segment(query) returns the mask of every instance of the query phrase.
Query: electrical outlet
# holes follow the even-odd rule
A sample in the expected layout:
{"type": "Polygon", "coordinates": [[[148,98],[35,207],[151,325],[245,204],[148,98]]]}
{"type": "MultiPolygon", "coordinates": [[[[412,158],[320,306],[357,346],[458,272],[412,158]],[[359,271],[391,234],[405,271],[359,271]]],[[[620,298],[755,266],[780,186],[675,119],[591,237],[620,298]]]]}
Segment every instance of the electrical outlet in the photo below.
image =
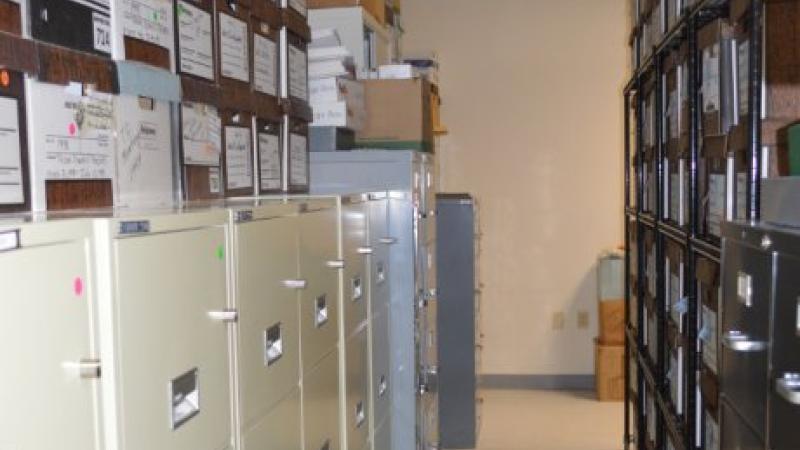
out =
{"type": "Polygon", "coordinates": [[[588,329],[589,327],[589,315],[588,311],[580,311],[578,312],[577,321],[578,329],[588,329]]]}
{"type": "Polygon", "coordinates": [[[552,326],[553,330],[563,330],[565,327],[565,314],[562,312],[557,312],[553,314],[552,322],[552,326]]]}

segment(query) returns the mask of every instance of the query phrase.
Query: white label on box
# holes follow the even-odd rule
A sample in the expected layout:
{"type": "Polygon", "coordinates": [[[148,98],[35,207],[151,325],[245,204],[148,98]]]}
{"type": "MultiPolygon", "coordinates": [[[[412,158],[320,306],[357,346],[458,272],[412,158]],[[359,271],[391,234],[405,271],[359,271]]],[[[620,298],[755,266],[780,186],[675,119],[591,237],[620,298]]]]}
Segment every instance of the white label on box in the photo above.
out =
{"type": "Polygon", "coordinates": [[[37,174],[36,178],[41,182],[48,179],[113,179],[116,170],[114,160],[114,103],[112,95],[96,93],[85,96],[74,95],[62,86],[41,83],[37,83],[32,90],[32,104],[36,107],[33,122],[39,125],[35,133],[35,146],[37,174]]]}
{"type": "Polygon", "coordinates": [[[226,174],[226,185],[228,189],[239,189],[253,187],[253,165],[251,146],[251,136],[250,129],[237,126],[225,126],[226,174]]]}
{"type": "Polygon", "coordinates": [[[720,450],[720,433],[719,426],[712,416],[707,412],[705,414],[705,450],[720,450]]]}
{"type": "Polygon", "coordinates": [[[117,121],[117,172],[118,206],[171,204],[173,188],[171,124],[169,105],[164,102],[154,102],[131,96],[121,96],[116,99],[117,121]]]}
{"type": "Polygon", "coordinates": [[[219,13],[220,41],[220,50],[221,70],[222,76],[246,82],[250,81],[249,72],[249,51],[246,22],[242,21],[227,14],[219,13]]]}
{"type": "Polygon", "coordinates": [[[21,153],[21,143],[20,138],[18,101],[12,98],[0,97],[0,204],[20,204],[25,202],[22,176],[21,153]]]}
{"type": "Polygon", "coordinates": [[[212,18],[211,14],[183,0],[179,0],[177,6],[178,24],[179,62],[179,70],[184,73],[190,74],[210,80],[214,80],[212,18]]]}
{"type": "Polygon", "coordinates": [[[213,194],[218,194],[221,192],[220,171],[220,167],[211,167],[208,169],[209,179],[209,192],[213,194]]]}
{"type": "Polygon", "coordinates": [[[704,49],[702,55],[702,67],[703,71],[702,78],[702,86],[703,112],[715,112],[720,110],[720,44],[717,43],[704,49]]]}
{"type": "Polygon", "coordinates": [[[748,176],[747,172],[738,172],[736,175],[736,185],[735,189],[736,195],[736,204],[735,208],[737,221],[746,219],[747,211],[747,192],[748,176]]]}
{"type": "Polygon", "coordinates": [[[94,49],[101,52],[110,54],[112,50],[111,35],[111,29],[110,18],[106,15],[93,12],[92,14],[93,30],[93,45],[94,49]]]}
{"type": "Polygon", "coordinates": [[[289,71],[289,77],[290,97],[292,97],[304,100],[308,100],[308,64],[306,52],[293,45],[289,45],[288,51],[289,71]]]}
{"type": "Polygon", "coordinates": [[[305,17],[306,15],[307,17],[307,4],[306,0],[288,0],[288,4],[291,8],[295,10],[305,17]]]}
{"type": "Polygon", "coordinates": [[[670,211],[669,218],[674,221],[680,223],[680,202],[681,190],[680,173],[670,173],[669,190],[670,203],[669,208],[670,211]]]}
{"type": "Polygon", "coordinates": [[[726,193],[726,176],[719,174],[709,174],[709,180],[708,203],[708,232],[717,237],[721,235],[721,225],[725,217],[726,193]]]}
{"type": "Polygon", "coordinates": [[[702,358],[707,367],[712,370],[713,373],[717,373],[717,313],[705,305],[702,305],[702,329],[699,335],[702,343],[702,349],[703,353],[702,358]]]}
{"type": "Polygon", "coordinates": [[[307,137],[293,133],[290,136],[290,144],[289,174],[292,186],[304,186],[308,184],[308,154],[307,137]]]}
{"type": "Polygon", "coordinates": [[[277,44],[272,40],[255,32],[254,37],[254,87],[256,90],[269,95],[277,96],[277,44]]]}
{"type": "Polygon", "coordinates": [[[185,103],[181,105],[182,142],[184,158],[184,164],[191,165],[219,166],[221,150],[221,120],[215,107],[201,104],[185,103]]]}
{"type": "Polygon", "coordinates": [[[258,142],[260,158],[260,184],[262,190],[275,190],[280,189],[282,180],[281,173],[280,144],[280,137],[266,133],[258,133],[258,142]]]}
{"type": "Polygon", "coordinates": [[[122,21],[123,35],[139,39],[169,49],[173,48],[174,40],[173,0],[122,0],[117,2],[119,4],[122,21]]]}
{"type": "Polygon", "coordinates": [[[740,118],[749,114],[749,41],[745,40],[737,44],[737,91],[739,102],[738,110],[740,118]]]}

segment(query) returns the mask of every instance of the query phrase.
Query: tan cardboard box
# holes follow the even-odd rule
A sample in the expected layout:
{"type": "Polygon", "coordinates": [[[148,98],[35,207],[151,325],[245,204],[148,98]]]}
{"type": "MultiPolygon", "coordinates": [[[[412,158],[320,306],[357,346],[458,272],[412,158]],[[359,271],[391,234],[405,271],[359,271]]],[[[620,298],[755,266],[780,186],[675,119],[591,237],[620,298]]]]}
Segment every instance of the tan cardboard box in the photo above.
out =
{"type": "Polygon", "coordinates": [[[363,128],[356,136],[358,146],[364,148],[399,149],[409,149],[433,152],[433,123],[431,107],[431,86],[427,81],[420,79],[410,79],[408,80],[368,80],[364,81],[367,117],[363,128]]]}
{"type": "Polygon", "coordinates": [[[624,401],[625,381],[624,359],[625,349],[624,345],[605,345],[596,340],[595,343],[595,361],[596,393],[599,401],[624,401]]]}

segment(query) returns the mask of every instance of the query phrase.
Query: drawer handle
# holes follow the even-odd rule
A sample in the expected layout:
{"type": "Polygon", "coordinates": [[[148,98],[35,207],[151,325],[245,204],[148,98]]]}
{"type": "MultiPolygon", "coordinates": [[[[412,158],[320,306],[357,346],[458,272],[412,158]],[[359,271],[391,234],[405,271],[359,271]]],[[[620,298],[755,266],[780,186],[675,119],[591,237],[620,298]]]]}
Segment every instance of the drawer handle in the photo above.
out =
{"type": "Polygon", "coordinates": [[[393,245],[397,243],[397,238],[391,237],[384,237],[379,239],[379,242],[384,245],[393,245]]]}
{"type": "Polygon", "coordinates": [[[372,255],[373,253],[373,248],[371,247],[360,247],[357,249],[357,253],[361,255],[372,255]]]}
{"type": "Polygon", "coordinates": [[[99,360],[95,359],[81,359],[80,361],[74,362],[65,362],[63,365],[64,369],[72,374],[82,379],[97,379],[101,378],[101,364],[99,360]]]}
{"type": "Polygon", "coordinates": [[[345,262],[342,260],[330,260],[326,262],[326,267],[333,269],[344,269],[345,267],[345,262]]]}
{"type": "Polygon", "coordinates": [[[291,279],[289,280],[284,280],[282,283],[285,288],[292,289],[301,290],[307,288],[307,281],[300,279],[291,279]]]}
{"type": "Polygon", "coordinates": [[[214,311],[210,311],[207,313],[209,318],[216,321],[228,323],[232,323],[238,321],[238,311],[233,309],[224,309],[226,310],[214,311]]]}
{"type": "Polygon", "coordinates": [[[794,405],[800,405],[800,374],[792,373],[788,373],[776,380],[776,392],[786,401],[794,405]]]}
{"type": "Polygon", "coordinates": [[[751,340],[747,335],[737,331],[730,331],[724,335],[722,342],[723,346],[724,346],[735,352],[747,353],[760,352],[767,350],[767,342],[751,340]]]}

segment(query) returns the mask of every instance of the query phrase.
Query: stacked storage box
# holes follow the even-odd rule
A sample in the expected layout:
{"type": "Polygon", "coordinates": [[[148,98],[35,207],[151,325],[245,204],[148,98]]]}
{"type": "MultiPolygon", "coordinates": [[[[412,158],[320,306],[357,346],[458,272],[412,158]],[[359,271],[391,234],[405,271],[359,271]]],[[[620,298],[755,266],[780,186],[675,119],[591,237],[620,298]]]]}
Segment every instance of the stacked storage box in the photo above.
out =
{"type": "Polygon", "coordinates": [[[624,279],[623,259],[619,254],[609,253],[600,257],[598,261],[598,312],[599,334],[596,340],[596,388],[598,399],[602,401],[624,401],[625,378],[624,359],[625,324],[624,279]]]}

